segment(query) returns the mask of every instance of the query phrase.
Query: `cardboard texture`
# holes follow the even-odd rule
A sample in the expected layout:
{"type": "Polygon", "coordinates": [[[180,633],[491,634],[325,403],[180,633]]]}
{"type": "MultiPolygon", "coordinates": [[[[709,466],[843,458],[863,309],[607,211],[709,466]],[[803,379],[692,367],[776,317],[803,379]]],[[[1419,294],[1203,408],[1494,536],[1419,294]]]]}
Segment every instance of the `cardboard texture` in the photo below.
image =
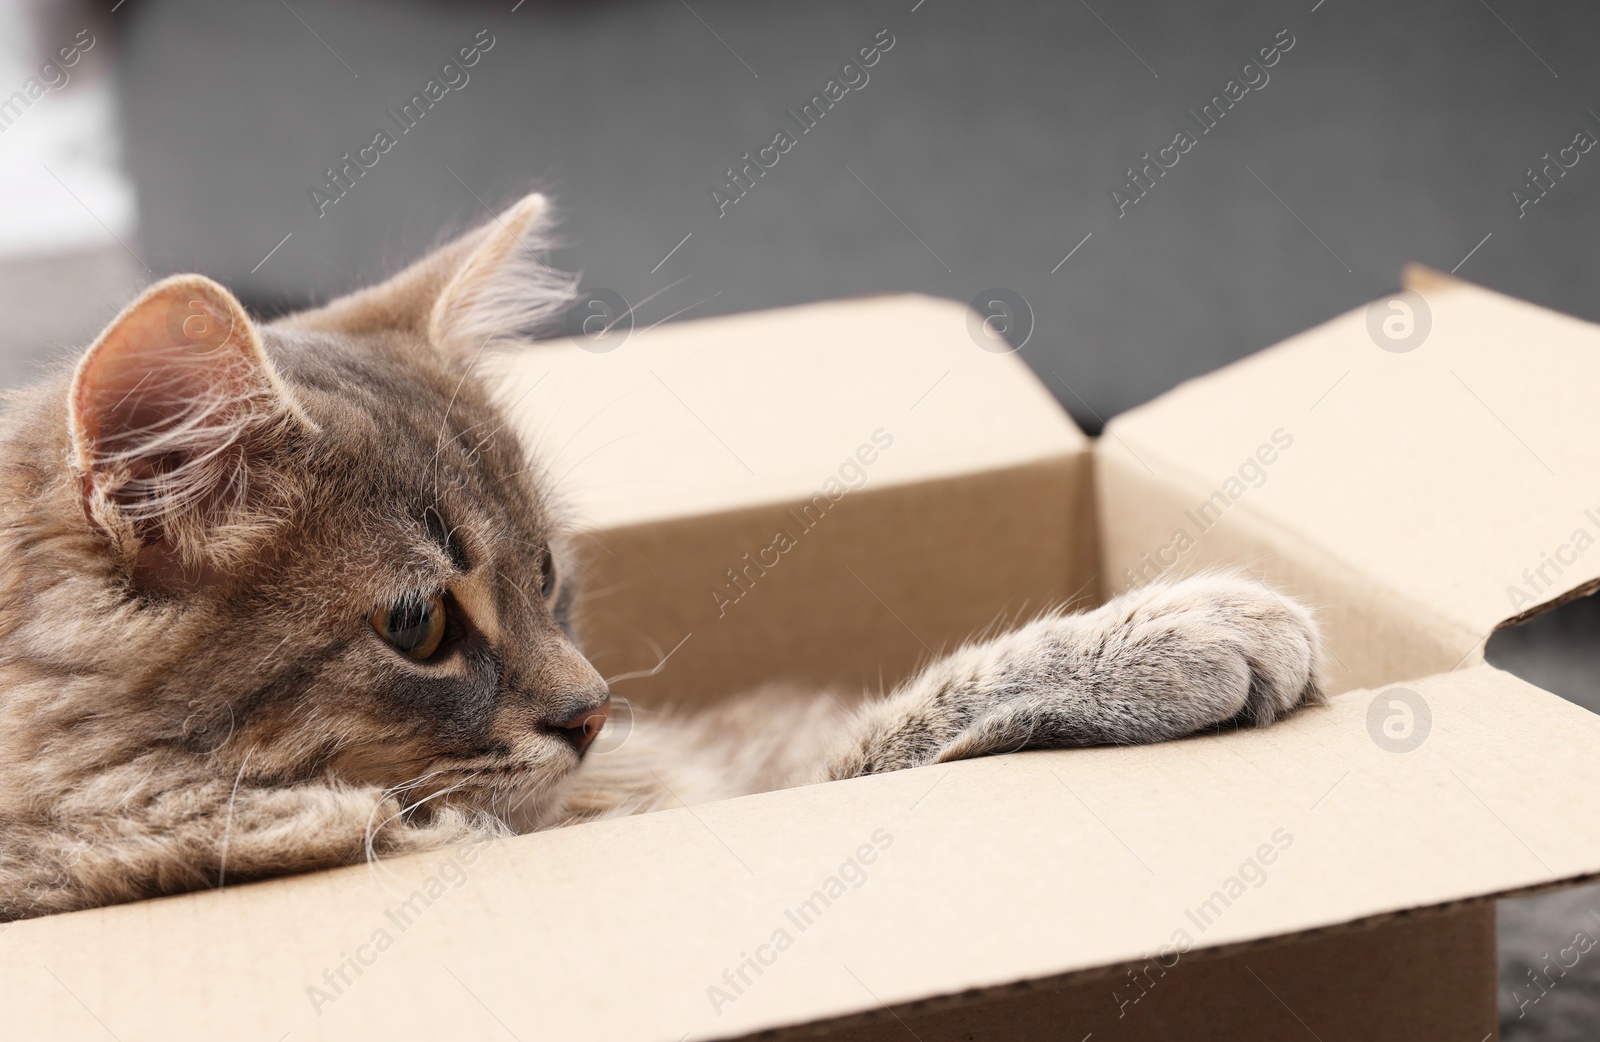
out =
{"type": "Polygon", "coordinates": [[[659,672],[616,682],[616,692],[649,704],[707,702],[759,680],[796,677],[853,690],[892,682],[937,650],[1010,613],[1212,565],[1246,566],[1318,604],[1329,629],[1335,696],[1272,728],[1144,747],[1035,752],[946,765],[557,830],[493,845],[15,924],[0,934],[0,1001],[9,1038],[520,1039],[684,1040],[806,1030],[833,1037],[1124,1039],[1282,1037],[1479,1040],[1495,1032],[1492,896],[1600,874],[1600,718],[1482,663],[1480,645],[1499,623],[1590,587],[1600,575],[1600,552],[1573,537],[1600,501],[1591,484],[1600,445],[1580,396],[1600,367],[1600,329],[1432,274],[1413,281],[1432,328],[1413,351],[1383,351],[1358,310],[1116,419],[1097,443],[1082,438],[1015,357],[977,350],[959,306],[920,298],[863,300],[661,328],[606,356],[549,344],[510,363],[506,389],[586,528],[582,562],[599,597],[583,622],[607,674],[659,672]],[[894,436],[851,483],[807,528],[794,516],[878,430],[894,436]],[[724,572],[771,542],[771,526],[801,526],[776,562],[732,585],[724,572]],[[1221,491],[1205,530],[1185,514],[1221,491]],[[1161,555],[1185,523],[1189,546],[1161,555]]]}
{"type": "Polygon", "coordinates": [[[1478,902],[1443,913],[1418,914],[1372,926],[1230,950],[1194,952],[1167,971],[1151,963],[1129,967],[1120,973],[1043,982],[958,1005],[933,1003],[804,1035],[833,1042],[896,1042],[913,1037],[921,1042],[1047,1042],[1053,1040],[1185,1039],[1195,1042],[1237,1042],[1241,1039],[1313,1038],[1307,1029],[1315,1023],[1317,1039],[1482,1039],[1495,1019],[1494,903],[1478,902]]]}
{"type": "Polygon", "coordinates": [[[1586,421],[1592,389],[1600,383],[1600,331],[1593,325],[1437,275],[1413,273],[1432,330],[1420,347],[1402,353],[1379,349],[1368,328],[1371,314],[1392,315],[1386,307],[1351,312],[1112,420],[1096,456],[1106,535],[1102,551],[1111,590],[1165,572],[1162,552],[1185,530],[1194,542],[1175,573],[1213,564],[1243,563],[1322,604],[1343,685],[1386,683],[1482,661],[1482,644],[1499,624],[1592,585],[1600,574],[1600,554],[1571,550],[1576,529],[1600,537],[1600,440],[1586,421]],[[1293,441],[1268,465],[1255,458],[1277,431],[1293,441]],[[1238,474],[1247,459],[1259,463],[1259,486],[1238,474]],[[1224,497],[1202,516],[1200,506],[1221,491],[1224,497]],[[1224,488],[1232,478],[1243,490],[1232,499],[1224,488]]]}

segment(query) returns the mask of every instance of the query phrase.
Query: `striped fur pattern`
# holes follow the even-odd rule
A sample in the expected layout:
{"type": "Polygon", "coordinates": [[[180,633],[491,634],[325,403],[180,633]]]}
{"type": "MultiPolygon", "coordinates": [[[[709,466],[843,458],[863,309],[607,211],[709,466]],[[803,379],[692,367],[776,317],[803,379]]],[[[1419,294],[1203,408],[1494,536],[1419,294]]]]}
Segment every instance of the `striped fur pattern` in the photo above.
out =
{"type": "Polygon", "coordinates": [[[153,285],[88,348],[75,368],[13,397],[0,426],[0,921],[351,863],[455,842],[1023,748],[1160,741],[1228,725],[1264,725],[1319,698],[1317,625],[1302,606],[1256,581],[1223,574],[1144,587],[1083,615],[1052,614],[944,657],[876,701],[771,687],[692,718],[640,717],[619,749],[587,756],[571,725],[607,704],[607,686],[577,648],[571,614],[575,593],[558,509],[472,364],[559,313],[571,282],[540,263],[545,201],[534,195],[381,285],[269,325],[254,323],[224,287],[194,275],[153,285]],[[450,618],[435,657],[415,661],[377,634],[374,611],[434,597],[450,618]]]}

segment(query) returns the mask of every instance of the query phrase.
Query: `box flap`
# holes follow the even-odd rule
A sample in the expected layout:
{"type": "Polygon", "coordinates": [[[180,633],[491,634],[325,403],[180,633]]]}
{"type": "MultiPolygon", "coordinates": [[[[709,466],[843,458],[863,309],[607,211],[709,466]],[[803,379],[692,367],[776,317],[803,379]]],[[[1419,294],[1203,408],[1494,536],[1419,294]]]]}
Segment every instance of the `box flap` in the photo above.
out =
{"type": "Polygon", "coordinates": [[[870,465],[874,486],[1010,467],[1087,451],[1089,442],[1015,354],[981,350],[969,332],[968,309],[954,302],[916,294],[858,299],[663,325],[636,334],[620,347],[597,352],[572,339],[546,342],[491,362],[504,395],[581,524],[606,528],[809,498],[876,429],[893,435],[895,448],[870,465]]]}
{"type": "MultiPolygon", "coordinates": [[[[1413,272],[1412,286],[1194,382],[1114,420],[1100,448],[1107,467],[1182,488],[1190,512],[1170,518],[1202,543],[1213,513],[1226,515],[1222,531],[1253,524],[1277,553],[1314,561],[1324,578],[1373,602],[1387,598],[1439,645],[1425,672],[1481,658],[1481,644],[1498,624],[1591,587],[1600,577],[1600,428],[1592,421],[1594,388],[1600,385],[1600,327],[1434,273],[1413,272]]],[[[1340,656],[1366,654],[1349,630],[1334,626],[1340,656]]],[[[1169,545],[1169,527],[1144,538],[1169,545]]],[[[1372,683],[1373,671],[1351,670],[1372,683]]]]}
{"type": "Polygon", "coordinates": [[[499,1036],[665,1042],[730,1036],[1146,958],[1199,949],[1320,927],[1600,873],[1600,719],[1485,665],[1408,684],[1413,696],[1353,690],[1265,732],[1232,733],[1163,745],[1024,754],[958,763],[519,837],[473,855],[439,853],[346,870],[14,924],[0,942],[0,1004],[16,1037],[339,1039],[499,1036]],[[1411,696],[1430,709],[1421,744],[1401,753],[1379,742],[1390,701],[1411,696]]]}

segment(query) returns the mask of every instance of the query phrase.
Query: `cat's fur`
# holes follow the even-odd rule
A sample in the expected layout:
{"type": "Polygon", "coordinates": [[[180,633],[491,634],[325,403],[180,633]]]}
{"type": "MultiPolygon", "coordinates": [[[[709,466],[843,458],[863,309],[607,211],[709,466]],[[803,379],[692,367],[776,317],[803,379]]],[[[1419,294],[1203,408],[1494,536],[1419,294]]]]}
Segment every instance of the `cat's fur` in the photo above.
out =
{"type": "Polygon", "coordinates": [[[1319,697],[1317,628],[1305,608],[1255,581],[1221,575],[1144,587],[1083,615],[1051,615],[936,661],[883,698],[854,709],[817,692],[760,692],[693,719],[640,721],[621,749],[584,760],[583,747],[605,712],[607,686],[575,647],[570,624],[573,569],[562,565],[562,530],[539,479],[472,364],[563,306],[567,284],[536,261],[544,202],[536,195],[380,286],[262,327],[220,286],[194,275],[157,283],[116,319],[70,374],[18,395],[0,429],[0,919],[20,918],[346,863],[460,840],[1022,748],[1161,741],[1229,723],[1263,725],[1319,697]],[[445,590],[456,629],[437,661],[411,662],[373,630],[374,608],[445,590]]]}

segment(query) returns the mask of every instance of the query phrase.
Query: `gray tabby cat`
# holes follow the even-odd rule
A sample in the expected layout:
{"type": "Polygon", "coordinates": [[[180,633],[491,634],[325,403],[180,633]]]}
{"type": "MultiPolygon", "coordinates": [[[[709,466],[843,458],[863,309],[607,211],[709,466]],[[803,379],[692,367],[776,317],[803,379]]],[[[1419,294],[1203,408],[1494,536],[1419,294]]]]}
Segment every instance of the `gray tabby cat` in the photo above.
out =
{"type": "Polygon", "coordinates": [[[695,718],[642,722],[617,752],[584,756],[608,716],[608,688],[573,642],[573,582],[550,498],[470,364],[561,309],[571,289],[525,246],[543,230],[545,202],[535,195],[379,286],[264,326],[254,323],[225,288],[196,275],[155,284],[114,320],[69,373],[14,397],[0,430],[0,919],[13,919],[325,867],[464,840],[1022,748],[1163,741],[1223,725],[1264,725],[1319,697],[1317,626],[1302,606],[1254,581],[1220,575],[1144,587],[1083,615],[1054,614],[936,661],[885,697],[850,711],[822,693],[766,691],[695,718]]]}

